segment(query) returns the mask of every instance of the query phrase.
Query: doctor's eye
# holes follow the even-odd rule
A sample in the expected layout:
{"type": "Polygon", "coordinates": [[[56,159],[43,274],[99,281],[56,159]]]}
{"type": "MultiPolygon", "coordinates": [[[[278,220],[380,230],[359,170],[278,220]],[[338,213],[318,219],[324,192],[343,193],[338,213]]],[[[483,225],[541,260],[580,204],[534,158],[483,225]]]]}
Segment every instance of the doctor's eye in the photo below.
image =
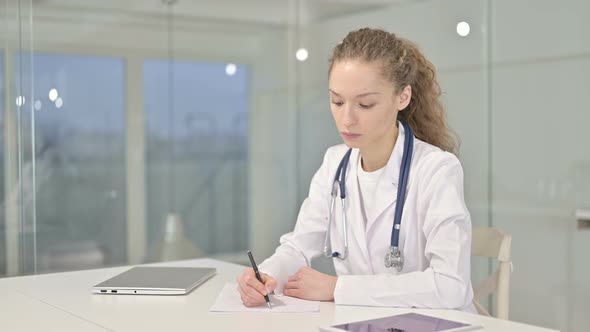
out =
{"type": "Polygon", "coordinates": [[[332,101],[332,105],[333,104],[337,106],[342,106],[344,103],[340,101],[332,101]]]}
{"type": "Polygon", "coordinates": [[[375,104],[366,105],[364,104],[359,104],[359,106],[363,109],[368,109],[372,108],[375,104]]]}

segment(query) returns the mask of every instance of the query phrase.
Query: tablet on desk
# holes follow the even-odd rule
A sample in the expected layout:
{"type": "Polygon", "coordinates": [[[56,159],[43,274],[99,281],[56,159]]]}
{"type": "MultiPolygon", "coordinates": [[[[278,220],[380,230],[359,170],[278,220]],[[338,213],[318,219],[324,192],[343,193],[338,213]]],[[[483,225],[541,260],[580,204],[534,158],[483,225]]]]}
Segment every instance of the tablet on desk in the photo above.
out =
{"type": "Polygon", "coordinates": [[[188,293],[211,277],[217,273],[215,268],[170,267],[133,267],[133,268],[103,282],[93,286],[93,293],[98,294],[135,294],[158,295],[183,295],[188,293]]]}
{"type": "Polygon", "coordinates": [[[409,313],[392,316],[369,320],[320,328],[320,331],[331,332],[341,332],[345,331],[356,332],[363,332],[365,331],[378,332],[458,332],[471,331],[481,329],[481,326],[468,324],[415,313],[409,313]]]}

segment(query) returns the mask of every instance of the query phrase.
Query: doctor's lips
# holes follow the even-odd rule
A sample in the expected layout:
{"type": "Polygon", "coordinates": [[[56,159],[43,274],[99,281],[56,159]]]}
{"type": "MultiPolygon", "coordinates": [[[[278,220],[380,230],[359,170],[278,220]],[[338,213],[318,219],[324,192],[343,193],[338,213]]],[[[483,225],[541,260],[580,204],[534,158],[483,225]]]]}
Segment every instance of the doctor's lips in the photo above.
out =
{"type": "Polygon", "coordinates": [[[357,134],[344,132],[341,132],[342,137],[347,140],[353,140],[358,138],[362,136],[361,134],[357,134]]]}

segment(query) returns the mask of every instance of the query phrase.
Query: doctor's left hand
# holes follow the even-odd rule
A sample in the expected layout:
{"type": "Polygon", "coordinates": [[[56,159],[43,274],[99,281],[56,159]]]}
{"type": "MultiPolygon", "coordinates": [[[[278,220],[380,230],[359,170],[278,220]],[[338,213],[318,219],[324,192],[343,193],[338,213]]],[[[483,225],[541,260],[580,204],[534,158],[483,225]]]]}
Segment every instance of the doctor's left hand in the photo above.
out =
{"type": "Polygon", "coordinates": [[[321,273],[309,267],[302,267],[299,271],[289,278],[283,292],[286,295],[307,300],[324,301],[334,301],[334,292],[336,285],[337,277],[321,273]]]}

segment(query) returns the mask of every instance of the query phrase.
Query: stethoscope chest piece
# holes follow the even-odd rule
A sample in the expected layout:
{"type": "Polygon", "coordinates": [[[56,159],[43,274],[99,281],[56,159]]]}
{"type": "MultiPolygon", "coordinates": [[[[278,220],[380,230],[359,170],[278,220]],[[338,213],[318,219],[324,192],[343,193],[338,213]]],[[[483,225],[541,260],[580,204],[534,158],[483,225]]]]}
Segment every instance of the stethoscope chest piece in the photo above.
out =
{"type": "Polygon", "coordinates": [[[404,263],[403,256],[401,251],[398,247],[394,247],[392,246],[389,251],[387,255],[386,253],[385,260],[385,267],[388,268],[395,267],[398,272],[401,272],[404,263]]]}

